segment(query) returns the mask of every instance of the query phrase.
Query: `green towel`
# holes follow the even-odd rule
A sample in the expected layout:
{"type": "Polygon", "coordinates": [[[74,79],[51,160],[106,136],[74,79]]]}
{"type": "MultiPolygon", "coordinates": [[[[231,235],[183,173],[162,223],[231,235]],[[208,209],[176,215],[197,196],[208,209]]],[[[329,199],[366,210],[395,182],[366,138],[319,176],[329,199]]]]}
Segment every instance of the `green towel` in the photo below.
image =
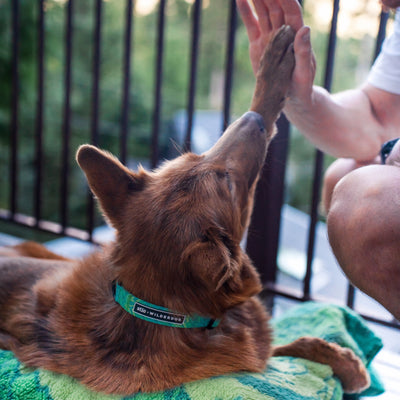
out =
{"type": "MultiPolygon", "coordinates": [[[[339,381],[333,377],[331,367],[297,358],[279,357],[271,359],[265,372],[260,374],[248,373],[239,373],[188,383],[176,388],[159,393],[134,395],[123,398],[119,396],[109,396],[92,392],[72,378],[42,370],[34,370],[23,366],[9,351],[0,351],[0,399],[15,400],[162,400],[320,400],[342,400],[343,393],[339,381]]],[[[347,308],[315,303],[307,303],[292,309],[282,317],[273,321],[277,344],[286,343],[304,335],[321,337],[353,349],[364,361],[369,366],[375,355],[382,346],[381,340],[368,328],[363,320],[347,308]]],[[[377,395],[384,391],[376,374],[371,370],[373,385],[364,395],[377,395]]]]}

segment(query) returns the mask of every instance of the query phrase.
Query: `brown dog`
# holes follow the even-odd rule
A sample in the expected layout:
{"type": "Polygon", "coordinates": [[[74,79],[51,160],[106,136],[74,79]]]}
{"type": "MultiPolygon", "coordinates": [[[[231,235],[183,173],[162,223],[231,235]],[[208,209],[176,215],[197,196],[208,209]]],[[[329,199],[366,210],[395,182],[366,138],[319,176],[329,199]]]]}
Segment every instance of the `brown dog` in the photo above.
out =
{"type": "MultiPolygon", "coordinates": [[[[265,157],[267,146],[274,133],[274,124],[283,106],[294,63],[292,30],[287,27],[279,31],[262,60],[250,112],[231,125],[215,146],[203,155],[185,154],[151,173],[141,170],[137,173],[130,171],[110,155],[92,146],[84,145],[78,150],[77,160],[87,177],[91,189],[98,199],[105,216],[118,232],[114,244],[80,261],[50,260],[53,255],[37,245],[26,244],[10,250],[0,261],[0,346],[13,351],[20,360],[29,366],[43,368],[72,376],[96,391],[126,395],[140,391],[156,391],[170,388],[185,382],[237,371],[262,371],[273,352],[267,312],[255,296],[261,289],[259,276],[239,244],[249,221],[257,179],[265,157]]],[[[299,356],[330,364],[348,391],[358,391],[368,385],[368,376],[362,364],[351,351],[318,339],[305,338],[286,346],[276,348],[273,354],[299,356]]]]}

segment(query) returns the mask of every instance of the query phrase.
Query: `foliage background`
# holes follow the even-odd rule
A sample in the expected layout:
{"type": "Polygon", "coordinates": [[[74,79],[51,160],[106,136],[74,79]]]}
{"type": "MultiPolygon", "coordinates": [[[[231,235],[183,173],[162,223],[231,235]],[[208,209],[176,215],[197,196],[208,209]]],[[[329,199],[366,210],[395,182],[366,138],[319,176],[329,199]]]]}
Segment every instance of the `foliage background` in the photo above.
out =
{"type": "MultiPolygon", "coordinates": [[[[45,77],[44,136],[43,219],[60,222],[59,205],[60,169],[64,91],[65,43],[64,38],[66,11],[66,2],[62,0],[45,0],[45,77]]],[[[92,104],[93,35],[95,0],[74,1],[74,19],[72,89],[71,150],[69,180],[69,225],[84,227],[86,207],[85,182],[74,160],[74,151],[81,144],[89,141],[92,104]]],[[[134,14],[129,125],[128,154],[132,162],[148,158],[154,103],[155,65],[158,2],[154,0],[136,0],[134,14]]],[[[20,197],[17,211],[29,215],[33,213],[34,157],[34,144],[37,92],[37,34],[38,2],[30,0],[19,0],[20,12],[19,49],[19,145],[18,152],[20,197]]],[[[123,48],[126,2],[119,0],[104,0],[103,5],[101,55],[99,145],[118,154],[121,111],[123,48]]],[[[378,27],[379,4],[376,0],[355,0],[351,2],[342,2],[333,87],[334,92],[356,86],[364,80],[372,59],[374,40],[378,27]]],[[[192,0],[168,0],[167,4],[161,127],[163,144],[171,133],[171,120],[176,112],[187,107],[187,96],[189,81],[192,0]]],[[[203,0],[197,84],[196,109],[221,110],[229,2],[225,0],[203,0]]],[[[10,194],[8,190],[12,76],[11,51],[11,0],[0,0],[0,208],[8,209],[10,194]]],[[[314,154],[314,148],[293,128],[288,162],[286,201],[298,208],[308,211],[314,154]]],[[[248,57],[248,43],[244,27],[239,20],[236,43],[232,114],[238,116],[247,110],[251,97],[254,81],[248,57]]],[[[312,27],[312,40],[318,63],[316,83],[322,84],[332,2],[328,0],[306,0],[304,4],[305,22],[312,27]]],[[[11,231],[15,229],[3,224],[0,230],[11,231]]],[[[326,165],[333,159],[326,157],[326,165]]]]}

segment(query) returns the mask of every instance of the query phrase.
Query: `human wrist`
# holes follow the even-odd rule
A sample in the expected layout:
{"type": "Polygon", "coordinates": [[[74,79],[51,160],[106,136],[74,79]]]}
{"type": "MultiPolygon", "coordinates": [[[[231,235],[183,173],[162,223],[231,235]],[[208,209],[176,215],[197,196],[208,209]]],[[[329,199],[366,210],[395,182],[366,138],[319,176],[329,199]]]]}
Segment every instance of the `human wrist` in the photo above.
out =
{"type": "Polygon", "coordinates": [[[299,118],[304,118],[305,114],[309,114],[312,110],[316,102],[316,97],[318,97],[318,93],[313,87],[306,92],[301,95],[290,93],[286,101],[283,111],[289,120],[293,119],[296,120],[299,118]]]}

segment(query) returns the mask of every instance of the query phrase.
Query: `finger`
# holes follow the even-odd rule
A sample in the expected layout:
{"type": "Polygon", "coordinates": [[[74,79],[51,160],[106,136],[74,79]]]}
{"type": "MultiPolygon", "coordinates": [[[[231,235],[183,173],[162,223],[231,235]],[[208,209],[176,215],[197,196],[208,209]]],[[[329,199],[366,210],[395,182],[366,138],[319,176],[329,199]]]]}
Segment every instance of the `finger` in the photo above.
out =
{"type": "Polygon", "coordinates": [[[275,0],[264,0],[265,5],[268,10],[270,23],[273,30],[277,30],[279,28],[285,23],[284,18],[283,11],[279,3],[275,0]]]}
{"type": "Polygon", "coordinates": [[[291,26],[296,32],[304,25],[303,21],[302,12],[302,8],[297,0],[279,0],[283,11],[285,24],[291,26]]]}
{"type": "Polygon", "coordinates": [[[303,26],[297,33],[295,37],[294,43],[295,61],[295,69],[293,77],[295,83],[299,85],[298,90],[307,90],[312,87],[315,75],[315,71],[316,67],[315,59],[312,48],[310,38],[310,28],[307,26],[303,26]]]}
{"type": "Polygon", "coordinates": [[[236,2],[241,16],[247,32],[250,42],[258,38],[260,34],[259,23],[254,14],[247,0],[237,0],[236,2]]]}
{"type": "Polygon", "coordinates": [[[269,16],[268,8],[266,6],[263,0],[253,0],[254,7],[255,7],[259,22],[260,30],[265,32],[266,30],[267,32],[271,31],[272,27],[269,16]]]}

